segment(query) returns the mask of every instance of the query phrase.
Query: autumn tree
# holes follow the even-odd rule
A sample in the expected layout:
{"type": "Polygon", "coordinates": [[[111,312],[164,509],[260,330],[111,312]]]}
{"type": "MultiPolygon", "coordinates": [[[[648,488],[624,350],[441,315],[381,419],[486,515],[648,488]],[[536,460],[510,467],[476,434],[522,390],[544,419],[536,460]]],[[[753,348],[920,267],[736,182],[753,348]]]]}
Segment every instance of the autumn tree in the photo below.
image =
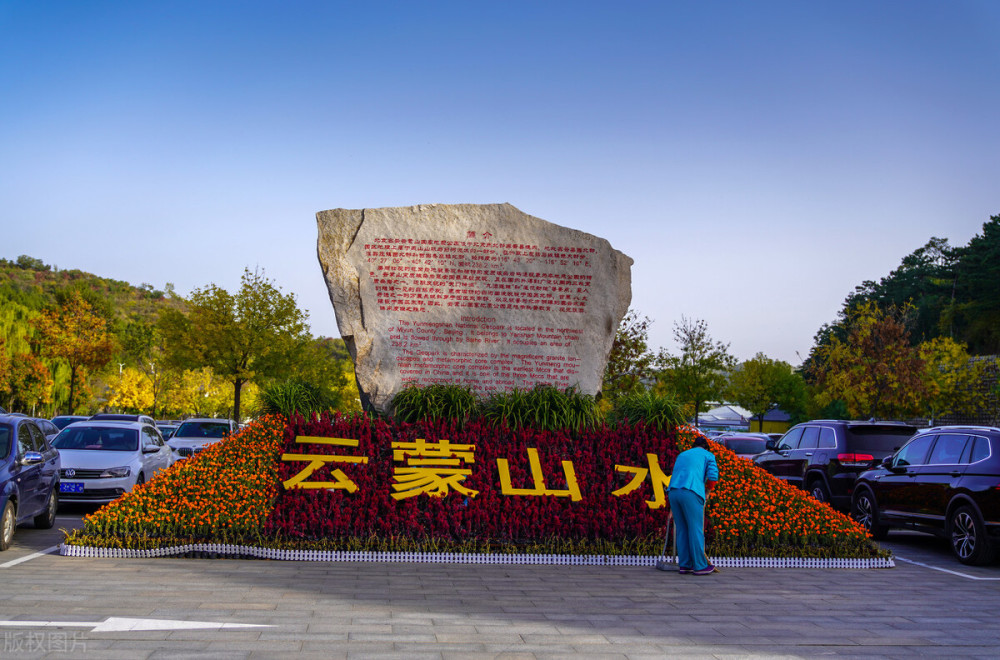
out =
{"type": "Polygon", "coordinates": [[[817,405],[824,406],[838,399],[844,402],[852,416],[885,419],[909,415],[918,411],[923,393],[924,364],[915,347],[910,344],[907,320],[913,309],[910,304],[882,310],[874,302],[866,301],[848,311],[844,325],[846,340],[834,334],[826,345],[816,347],[810,369],[818,390],[817,405]]]}
{"type": "Polygon", "coordinates": [[[972,361],[965,345],[945,337],[940,337],[922,344],[917,348],[924,365],[923,377],[924,389],[922,401],[923,411],[933,426],[934,420],[944,415],[975,413],[985,402],[987,394],[979,389],[984,380],[987,364],[982,361],[972,361]]]}
{"type": "Polygon", "coordinates": [[[240,420],[241,392],[245,383],[262,381],[279,372],[308,335],[305,324],[307,317],[297,306],[294,294],[284,294],[259,271],[251,272],[247,269],[242,278],[240,290],[234,295],[213,284],[192,293],[187,316],[176,310],[166,310],[161,316],[159,326],[164,336],[167,362],[179,368],[209,367],[214,374],[232,384],[233,398],[233,418],[240,420]]]}
{"type": "Polygon", "coordinates": [[[757,353],[754,357],[744,362],[730,373],[727,395],[730,400],[748,410],[758,419],[758,430],[763,430],[763,416],[771,410],[779,407],[793,415],[804,407],[805,388],[801,376],[795,373],[788,363],[772,359],[761,353],[757,353]]]}
{"type": "Polygon", "coordinates": [[[648,317],[640,316],[635,310],[629,309],[618,326],[605,369],[602,385],[602,395],[611,402],[639,387],[642,381],[653,376],[653,369],[655,357],[648,349],[648,329],[651,322],[648,317]]]}
{"type": "Polygon", "coordinates": [[[112,378],[109,383],[109,394],[106,405],[131,413],[144,413],[153,409],[154,399],[152,384],[147,375],[138,369],[131,367],[126,367],[121,370],[117,379],[112,378]]]}
{"type": "Polygon", "coordinates": [[[729,353],[729,345],[713,340],[708,332],[705,320],[692,320],[682,317],[681,323],[674,323],[674,337],[681,352],[676,356],[661,349],[657,361],[663,368],[658,377],[679,400],[691,404],[696,426],[701,406],[707,401],[720,399],[726,388],[728,371],[735,366],[736,360],[729,353]]]}
{"type": "Polygon", "coordinates": [[[73,413],[79,406],[77,394],[77,381],[83,371],[95,371],[107,365],[115,351],[116,343],[105,317],[95,312],[93,306],[74,290],[56,310],[44,310],[34,321],[35,333],[43,356],[64,361],[69,365],[70,373],[69,411],[73,413]]]}
{"type": "Polygon", "coordinates": [[[0,388],[4,389],[8,409],[34,414],[38,405],[51,403],[52,397],[53,378],[47,366],[32,353],[21,353],[11,357],[0,388]]]}

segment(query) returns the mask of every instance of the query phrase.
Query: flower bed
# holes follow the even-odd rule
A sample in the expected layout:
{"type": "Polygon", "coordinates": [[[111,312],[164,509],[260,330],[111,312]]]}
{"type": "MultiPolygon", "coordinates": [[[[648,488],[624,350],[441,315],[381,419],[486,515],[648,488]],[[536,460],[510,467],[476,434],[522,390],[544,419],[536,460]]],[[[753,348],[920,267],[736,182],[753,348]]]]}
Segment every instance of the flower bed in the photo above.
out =
{"type": "Polygon", "coordinates": [[[101,547],[143,549],[197,541],[240,542],[264,542],[261,531],[278,494],[277,457],[281,449],[285,422],[281,417],[269,416],[243,429],[228,440],[210,445],[194,457],[176,463],[169,469],[84,518],[84,527],[70,534],[65,543],[101,547]]]}
{"type": "MultiPolygon", "coordinates": [[[[327,551],[549,554],[619,556],[659,556],[667,518],[665,479],[678,452],[689,447],[696,431],[684,428],[666,436],[637,425],[577,432],[513,431],[474,421],[460,428],[447,424],[396,424],[359,417],[324,416],[310,421],[267,418],[188,460],[85,519],[84,529],[69,536],[67,544],[136,549],[203,543],[239,544],[282,549],[327,551]]],[[[708,552],[714,556],[853,558],[885,557],[854,522],[712,443],[722,477],[709,503],[708,552]]]]}

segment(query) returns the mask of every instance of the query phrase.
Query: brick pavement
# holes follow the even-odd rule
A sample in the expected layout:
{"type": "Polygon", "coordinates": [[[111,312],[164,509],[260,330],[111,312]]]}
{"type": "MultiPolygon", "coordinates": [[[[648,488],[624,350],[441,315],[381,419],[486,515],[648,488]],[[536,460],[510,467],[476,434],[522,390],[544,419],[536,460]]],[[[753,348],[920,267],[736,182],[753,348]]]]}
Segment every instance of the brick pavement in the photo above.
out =
{"type": "MultiPolygon", "coordinates": [[[[729,569],[705,578],[634,567],[535,566],[327,563],[179,559],[117,560],[44,556],[2,567],[58,543],[59,531],[19,528],[13,549],[0,554],[0,625],[0,647],[1,658],[378,658],[512,658],[807,657],[822,656],[910,658],[914,656],[997,657],[1000,632],[994,617],[1000,603],[1000,565],[971,569],[951,560],[942,541],[917,534],[893,533],[888,544],[901,559],[889,570],[729,569]],[[268,625],[264,628],[96,632],[87,627],[36,628],[16,621],[102,622],[110,617],[268,625]]],[[[56,528],[79,525],[78,514],[59,518],[56,528]]]]}
{"type": "Polygon", "coordinates": [[[190,559],[122,560],[69,558],[47,555],[2,571],[5,598],[0,603],[0,621],[101,621],[108,617],[123,617],[265,624],[269,628],[132,632],[91,632],[80,629],[0,627],[0,656],[67,658],[275,658],[288,656],[326,658],[427,658],[714,657],[812,657],[818,655],[909,658],[916,655],[996,657],[1000,639],[995,613],[1000,602],[1000,581],[977,581],[911,564],[888,570],[729,569],[709,577],[682,576],[638,567],[490,566],[409,564],[316,563],[190,559]],[[73,653],[51,648],[54,639],[77,642],[73,653]],[[15,648],[32,634],[43,643],[38,649],[15,648]]]}

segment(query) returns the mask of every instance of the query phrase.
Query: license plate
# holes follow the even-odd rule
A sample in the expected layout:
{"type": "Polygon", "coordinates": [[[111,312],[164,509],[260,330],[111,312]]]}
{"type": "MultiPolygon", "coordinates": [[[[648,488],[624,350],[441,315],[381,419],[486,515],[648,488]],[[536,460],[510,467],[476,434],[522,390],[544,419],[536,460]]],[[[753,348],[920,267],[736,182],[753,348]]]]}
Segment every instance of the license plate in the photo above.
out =
{"type": "Polygon", "coordinates": [[[84,484],[79,482],[60,482],[60,492],[65,493],[84,493],[84,484]]]}

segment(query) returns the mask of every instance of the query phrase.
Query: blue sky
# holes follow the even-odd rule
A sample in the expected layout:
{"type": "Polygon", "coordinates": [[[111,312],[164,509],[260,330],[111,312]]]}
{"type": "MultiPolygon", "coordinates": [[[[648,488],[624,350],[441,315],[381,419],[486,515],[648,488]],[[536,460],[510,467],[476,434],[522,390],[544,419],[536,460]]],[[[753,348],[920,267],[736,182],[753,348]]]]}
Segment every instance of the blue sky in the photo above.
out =
{"type": "Polygon", "coordinates": [[[710,333],[742,360],[761,352],[797,365],[821,324],[833,320],[844,298],[863,280],[881,278],[934,235],[963,246],[1000,207],[1000,3],[991,0],[775,2],[349,2],[0,0],[0,257],[34,256],[50,264],[159,288],[170,282],[182,295],[210,283],[235,291],[244,267],[261,268],[308,311],[314,334],[338,336],[315,250],[317,210],[436,203],[511,203],[528,214],[601,236],[634,259],[632,307],[652,319],[650,345],[675,350],[671,329],[683,317],[706,320],[710,333]]]}

